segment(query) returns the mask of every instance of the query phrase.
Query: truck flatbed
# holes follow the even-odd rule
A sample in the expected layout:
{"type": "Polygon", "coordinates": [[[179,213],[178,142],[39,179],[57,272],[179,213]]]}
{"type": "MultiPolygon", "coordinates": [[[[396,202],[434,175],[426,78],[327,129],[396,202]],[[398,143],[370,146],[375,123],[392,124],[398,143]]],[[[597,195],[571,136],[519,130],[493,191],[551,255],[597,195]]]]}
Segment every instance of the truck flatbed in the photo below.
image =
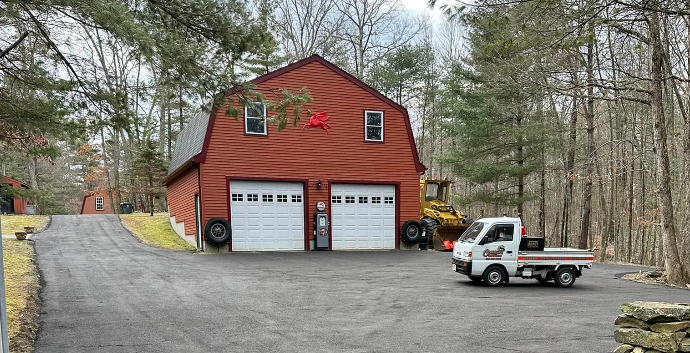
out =
{"type": "Polygon", "coordinates": [[[583,265],[591,264],[594,259],[593,252],[585,250],[569,248],[546,248],[542,251],[518,251],[518,263],[523,263],[527,264],[532,263],[536,263],[541,264],[554,262],[558,263],[564,261],[581,263],[583,265]]]}

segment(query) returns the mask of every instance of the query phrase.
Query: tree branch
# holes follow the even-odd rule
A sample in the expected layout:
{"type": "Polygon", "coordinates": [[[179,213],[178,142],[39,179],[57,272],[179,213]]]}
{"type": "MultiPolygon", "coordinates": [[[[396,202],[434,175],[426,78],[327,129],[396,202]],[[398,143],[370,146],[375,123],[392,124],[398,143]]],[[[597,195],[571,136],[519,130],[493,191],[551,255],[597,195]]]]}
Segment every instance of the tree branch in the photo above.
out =
{"type": "Polygon", "coordinates": [[[4,58],[5,54],[6,55],[12,50],[16,47],[28,36],[29,32],[25,30],[18,39],[7,48],[1,52],[0,53],[0,59],[4,58]]]}

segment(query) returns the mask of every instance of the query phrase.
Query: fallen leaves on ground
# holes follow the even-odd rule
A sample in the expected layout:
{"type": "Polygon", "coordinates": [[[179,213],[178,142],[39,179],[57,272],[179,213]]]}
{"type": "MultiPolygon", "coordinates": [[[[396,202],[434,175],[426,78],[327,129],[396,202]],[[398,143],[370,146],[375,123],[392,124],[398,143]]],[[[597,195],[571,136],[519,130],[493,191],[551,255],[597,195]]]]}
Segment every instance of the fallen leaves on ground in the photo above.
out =
{"type": "Polygon", "coordinates": [[[38,273],[35,262],[35,256],[32,242],[9,239],[3,239],[2,242],[5,277],[8,321],[8,333],[11,352],[27,353],[33,351],[33,344],[38,327],[37,319],[39,312],[39,304],[38,293],[40,285],[38,273]]]}
{"type": "Polygon", "coordinates": [[[640,272],[626,274],[621,278],[634,281],[641,283],[662,285],[679,288],[685,288],[690,289],[690,284],[686,284],[682,286],[671,284],[668,283],[667,277],[664,271],[659,270],[647,271],[638,271],[640,272]]]}

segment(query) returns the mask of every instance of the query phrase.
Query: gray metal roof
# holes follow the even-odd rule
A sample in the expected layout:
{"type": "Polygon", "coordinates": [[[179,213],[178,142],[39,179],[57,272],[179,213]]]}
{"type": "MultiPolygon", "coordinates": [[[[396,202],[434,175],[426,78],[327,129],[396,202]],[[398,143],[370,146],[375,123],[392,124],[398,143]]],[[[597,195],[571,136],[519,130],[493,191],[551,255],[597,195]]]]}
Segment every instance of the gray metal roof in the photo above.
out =
{"type": "Polygon", "coordinates": [[[211,108],[209,104],[199,112],[178,135],[168,171],[168,174],[171,174],[202,151],[204,141],[211,112],[211,108]]]}

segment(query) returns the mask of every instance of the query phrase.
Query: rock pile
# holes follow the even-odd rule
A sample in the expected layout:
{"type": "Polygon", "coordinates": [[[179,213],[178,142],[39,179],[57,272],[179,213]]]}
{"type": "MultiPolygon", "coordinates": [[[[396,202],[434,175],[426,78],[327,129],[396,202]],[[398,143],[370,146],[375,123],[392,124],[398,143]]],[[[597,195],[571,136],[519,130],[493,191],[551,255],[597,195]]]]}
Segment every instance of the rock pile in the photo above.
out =
{"type": "Polygon", "coordinates": [[[622,344],[613,353],[653,353],[662,352],[666,353],[679,352],[690,352],[690,304],[678,304],[654,302],[632,302],[621,305],[623,313],[616,319],[615,324],[619,326],[614,335],[615,341],[622,344]]]}

